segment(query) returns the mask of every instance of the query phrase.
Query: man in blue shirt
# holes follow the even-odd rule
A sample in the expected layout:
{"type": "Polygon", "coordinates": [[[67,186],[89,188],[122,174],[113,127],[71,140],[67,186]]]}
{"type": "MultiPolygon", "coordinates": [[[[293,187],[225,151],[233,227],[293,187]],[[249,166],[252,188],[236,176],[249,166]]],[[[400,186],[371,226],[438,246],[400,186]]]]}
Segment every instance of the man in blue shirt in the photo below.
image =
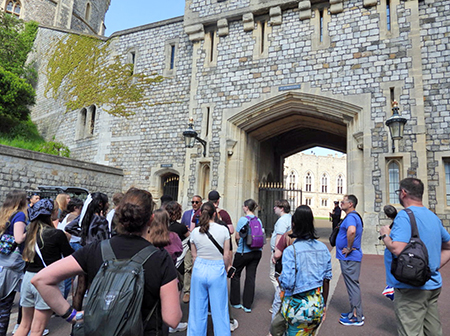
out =
{"type": "Polygon", "coordinates": [[[339,261],[341,266],[341,270],[349,297],[350,307],[350,311],[341,314],[340,323],[347,326],[363,326],[364,320],[361,299],[361,292],[359,284],[359,280],[362,256],[361,243],[363,229],[363,225],[360,215],[355,211],[358,201],[355,195],[345,195],[340,207],[346,214],[346,216],[341,224],[336,240],[336,257],[339,261]]]}
{"type": "Polygon", "coordinates": [[[442,279],[439,269],[450,260],[450,235],[444,228],[439,218],[422,204],[424,186],[421,180],[414,178],[407,178],[400,181],[400,189],[395,192],[399,195],[400,204],[404,207],[408,208],[413,212],[417,225],[420,238],[427,248],[431,273],[431,279],[419,288],[397,281],[390,272],[393,255],[398,256],[408,243],[411,237],[411,228],[409,216],[404,210],[400,211],[394,221],[392,231],[387,225],[380,228],[381,238],[386,246],[384,258],[386,270],[387,284],[395,288],[394,310],[396,314],[398,336],[417,335],[441,336],[442,332],[437,303],[442,288],[442,279]]]}

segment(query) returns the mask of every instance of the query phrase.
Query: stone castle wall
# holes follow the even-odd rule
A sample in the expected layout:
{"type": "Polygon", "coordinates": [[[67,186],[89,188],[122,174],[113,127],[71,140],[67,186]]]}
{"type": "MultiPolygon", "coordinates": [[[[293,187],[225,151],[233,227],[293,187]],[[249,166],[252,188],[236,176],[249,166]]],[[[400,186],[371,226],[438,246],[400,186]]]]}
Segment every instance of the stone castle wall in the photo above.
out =
{"type": "MultiPolygon", "coordinates": [[[[103,35],[104,31],[104,24],[105,16],[110,4],[110,0],[21,0],[21,6],[20,18],[26,20],[33,20],[43,25],[69,29],[90,34],[94,34],[103,35]],[[86,7],[89,2],[91,10],[90,20],[86,20],[86,7]]],[[[0,0],[0,10],[3,11],[8,0],[0,0]]]]}
{"type": "Polygon", "coordinates": [[[101,192],[106,193],[110,198],[116,191],[122,191],[122,183],[123,173],[121,169],[89,163],[71,159],[26,150],[0,145],[0,203],[2,203],[6,194],[13,189],[38,190],[37,187],[41,185],[48,186],[73,186],[85,188],[92,192],[101,192]]]}
{"type": "MultiPolygon", "coordinates": [[[[206,164],[210,167],[210,187],[226,194],[223,201],[233,215],[238,216],[238,204],[245,198],[254,196],[259,171],[271,171],[264,168],[265,162],[259,162],[258,153],[242,153],[248,148],[258,149],[259,144],[230,122],[232,117],[257,105],[282,95],[288,85],[287,96],[308,95],[323,99],[332,106],[326,113],[319,110],[312,112],[318,123],[331,120],[339,127],[346,127],[346,149],[350,165],[346,172],[347,191],[361,197],[360,210],[365,213],[365,223],[374,230],[370,239],[376,240],[375,226],[383,222],[382,207],[389,202],[387,162],[393,159],[400,161],[401,177],[415,176],[426,182],[425,203],[443,219],[446,226],[450,224],[450,210],[445,201],[445,175],[442,164],[450,155],[447,124],[449,118],[448,39],[450,23],[444,19],[450,14],[449,1],[391,1],[391,24],[388,30],[385,1],[355,0],[333,2],[329,10],[322,11],[329,3],[303,1],[296,7],[270,7],[275,0],[266,4],[260,3],[254,13],[245,1],[235,3],[233,19],[218,22],[219,15],[215,9],[227,3],[214,3],[214,7],[195,0],[188,11],[188,22],[178,18],[131,29],[111,36],[111,57],[118,54],[124,62],[129,61],[130,51],[136,54],[136,70],[148,73],[156,72],[168,77],[162,84],[147,88],[146,95],[159,105],[147,104],[128,119],[109,116],[99,105],[93,137],[75,140],[77,110],[62,115],[62,103],[45,98],[38,91],[38,103],[33,110],[33,118],[46,133],[69,146],[75,158],[124,168],[124,189],[132,184],[157,193],[161,191],[160,176],[170,172],[180,175],[180,199],[187,204],[188,196],[199,191],[199,168],[206,164]],[[398,100],[401,114],[407,119],[404,138],[395,142],[395,154],[385,121],[391,116],[391,99],[398,100]],[[194,117],[194,127],[207,142],[207,155],[202,157],[200,145],[191,150],[185,150],[182,134],[189,117],[194,117]],[[177,53],[174,72],[167,71],[169,44],[175,44],[177,53]],[[333,113],[351,105],[358,112],[340,119],[333,113]],[[324,23],[322,39],[319,33],[320,21],[324,23]],[[231,153],[228,147],[230,143],[238,143],[231,153]]],[[[42,28],[36,43],[45,45],[54,38],[60,38],[64,33],[42,28]]],[[[40,76],[39,85],[45,82],[45,76],[40,76]]],[[[272,143],[267,148],[277,148],[272,143]]]]}

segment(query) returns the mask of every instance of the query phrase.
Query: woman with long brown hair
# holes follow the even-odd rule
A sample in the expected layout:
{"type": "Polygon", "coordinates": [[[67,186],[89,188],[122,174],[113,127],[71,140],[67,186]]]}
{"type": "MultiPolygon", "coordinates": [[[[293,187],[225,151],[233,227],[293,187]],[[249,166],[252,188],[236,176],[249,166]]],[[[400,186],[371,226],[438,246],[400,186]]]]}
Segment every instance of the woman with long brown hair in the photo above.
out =
{"type": "Polygon", "coordinates": [[[21,249],[16,247],[21,244],[25,239],[26,235],[25,231],[27,219],[27,203],[26,192],[21,190],[14,190],[6,195],[6,198],[0,210],[0,233],[1,237],[0,258],[0,267],[2,270],[0,273],[0,336],[5,336],[7,332],[10,316],[11,309],[14,301],[15,294],[20,288],[20,282],[22,278],[25,265],[21,255],[21,249]]]}
{"type": "MultiPolygon", "coordinates": [[[[70,255],[73,251],[64,232],[55,228],[52,222],[52,215],[57,212],[52,199],[44,199],[37,202],[33,207],[29,214],[30,223],[28,229],[23,254],[23,258],[26,263],[26,270],[21,287],[21,296],[20,303],[22,307],[23,313],[22,319],[20,325],[15,334],[17,336],[26,336],[31,331],[30,335],[34,336],[42,334],[52,314],[52,310],[42,298],[31,283],[31,279],[41,270],[60,259],[70,255]]],[[[64,292],[64,284],[62,281],[59,285],[60,292],[64,292]]]]}
{"type": "Polygon", "coordinates": [[[191,234],[191,249],[193,261],[193,265],[191,285],[190,305],[189,309],[190,313],[188,325],[188,335],[205,335],[207,329],[208,303],[210,303],[211,312],[214,328],[214,334],[224,336],[231,335],[228,305],[227,270],[230,265],[229,250],[230,252],[230,234],[226,227],[214,222],[217,211],[213,203],[209,202],[202,205],[200,214],[199,226],[195,228],[191,234]]]}
{"type": "Polygon", "coordinates": [[[62,214],[67,211],[67,206],[70,200],[70,195],[63,193],[56,195],[55,203],[58,205],[57,219],[60,221],[61,221],[65,218],[61,216],[63,215],[62,214]]]}

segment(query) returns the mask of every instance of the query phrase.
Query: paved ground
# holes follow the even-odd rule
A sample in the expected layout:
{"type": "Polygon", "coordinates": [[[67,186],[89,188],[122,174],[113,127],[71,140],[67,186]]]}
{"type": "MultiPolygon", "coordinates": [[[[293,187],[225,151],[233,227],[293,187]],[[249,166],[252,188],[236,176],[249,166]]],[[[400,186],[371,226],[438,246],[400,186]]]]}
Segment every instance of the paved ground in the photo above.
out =
{"type": "MultiPolygon", "coordinates": [[[[344,335],[349,336],[358,335],[381,336],[396,335],[395,318],[393,311],[393,302],[381,295],[381,291],[385,288],[385,276],[383,260],[383,256],[365,255],[363,261],[360,281],[363,295],[363,306],[366,319],[364,327],[345,327],[338,323],[340,313],[348,310],[348,299],[344,283],[340,274],[337,260],[333,262],[333,279],[332,283],[335,287],[334,293],[328,305],[327,317],[319,331],[318,336],[339,336],[344,335]]],[[[239,322],[239,328],[231,335],[236,336],[264,336],[268,334],[271,316],[268,310],[271,305],[274,290],[268,278],[270,249],[266,244],[258,270],[256,284],[257,288],[254,305],[251,313],[246,313],[242,310],[233,309],[236,318],[239,322]]],[[[450,335],[450,321],[447,317],[450,312],[450,264],[442,270],[444,284],[439,302],[444,335],[450,335]]],[[[56,335],[69,336],[69,329],[68,324],[60,318],[55,317],[49,322],[50,335],[56,335]]],[[[326,242],[330,232],[331,222],[319,220],[316,223],[317,230],[323,241],[326,242]]],[[[187,315],[188,305],[182,304],[184,314],[183,321],[187,321],[187,315]]],[[[15,322],[16,306],[13,312],[13,318],[10,324],[10,333],[15,322]]],[[[173,334],[179,336],[186,335],[185,331],[173,334]]],[[[213,335],[211,325],[208,331],[208,335],[213,335]]]]}

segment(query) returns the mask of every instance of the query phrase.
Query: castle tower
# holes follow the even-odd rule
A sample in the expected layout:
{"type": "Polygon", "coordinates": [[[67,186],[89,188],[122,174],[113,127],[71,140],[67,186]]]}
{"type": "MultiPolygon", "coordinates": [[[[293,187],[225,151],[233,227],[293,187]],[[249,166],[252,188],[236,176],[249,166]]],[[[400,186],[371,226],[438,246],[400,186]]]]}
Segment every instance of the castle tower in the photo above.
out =
{"type": "Polygon", "coordinates": [[[0,10],[18,17],[24,20],[34,20],[43,25],[74,30],[90,34],[103,35],[105,30],[104,19],[110,4],[110,0],[15,0],[0,0],[0,10]]]}

